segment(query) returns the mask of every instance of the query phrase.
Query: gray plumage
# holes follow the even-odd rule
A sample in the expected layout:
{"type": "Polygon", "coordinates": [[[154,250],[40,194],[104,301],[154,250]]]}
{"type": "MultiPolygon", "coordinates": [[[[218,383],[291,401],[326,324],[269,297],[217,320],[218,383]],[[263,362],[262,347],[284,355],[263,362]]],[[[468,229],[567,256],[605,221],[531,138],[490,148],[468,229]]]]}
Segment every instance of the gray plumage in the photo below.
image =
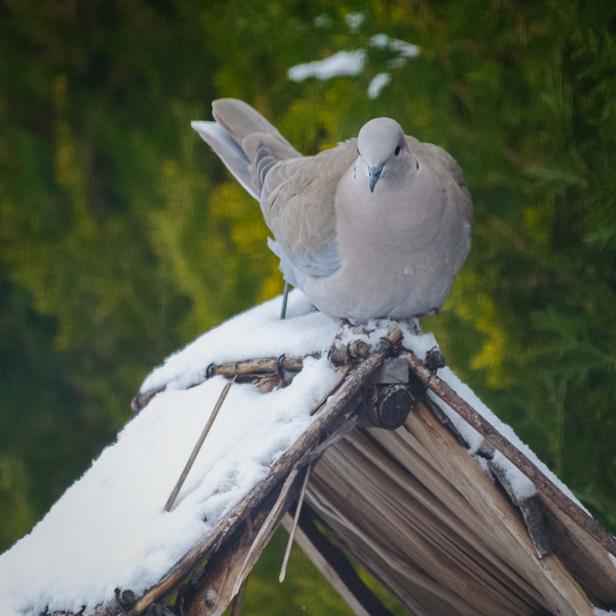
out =
{"type": "Polygon", "coordinates": [[[439,310],[469,252],[472,223],[472,204],[460,167],[443,148],[405,136],[397,122],[387,118],[377,118],[364,125],[357,137],[314,156],[305,157],[295,150],[269,122],[243,101],[222,98],[213,103],[214,122],[193,122],[192,126],[212,148],[245,189],[259,201],[265,219],[274,237],[268,244],[279,257],[285,279],[302,290],[318,309],[334,317],[364,320],[374,317],[411,318],[439,310]]]}

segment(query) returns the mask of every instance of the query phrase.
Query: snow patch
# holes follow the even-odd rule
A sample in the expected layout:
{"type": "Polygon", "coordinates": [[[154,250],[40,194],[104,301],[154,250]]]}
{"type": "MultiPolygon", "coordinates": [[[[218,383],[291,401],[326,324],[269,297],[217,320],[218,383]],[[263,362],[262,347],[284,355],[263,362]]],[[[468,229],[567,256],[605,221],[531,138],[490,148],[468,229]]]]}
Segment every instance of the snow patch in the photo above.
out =
{"type": "Polygon", "coordinates": [[[504,474],[511,487],[511,489],[518,501],[534,496],[536,493],[536,489],[533,483],[523,474],[506,458],[499,452],[499,451],[495,451],[492,461],[504,474]]]}
{"type": "Polygon", "coordinates": [[[168,389],[184,389],[203,380],[208,365],[213,362],[219,363],[241,359],[249,359],[268,356],[299,355],[320,351],[328,348],[337,330],[337,323],[323,314],[312,311],[310,301],[299,291],[295,290],[289,294],[286,320],[279,320],[281,298],[276,298],[232,318],[209,331],[169,357],[147,377],[139,390],[143,392],[162,387],[168,389]]]}
{"type": "Polygon", "coordinates": [[[327,80],[337,76],[355,76],[360,74],[363,70],[365,62],[366,52],[363,48],[355,51],[341,51],[333,55],[322,60],[314,61],[294,66],[288,70],[288,76],[292,81],[301,82],[311,77],[314,77],[321,80],[327,80]]]}
{"type": "MultiPolygon", "coordinates": [[[[337,76],[356,76],[362,73],[365,67],[368,51],[367,47],[351,51],[340,51],[324,59],[300,64],[288,69],[288,77],[293,81],[302,82],[312,77],[322,80],[327,80],[337,76]]],[[[382,33],[370,37],[369,47],[388,50],[397,56],[388,62],[388,66],[393,69],[403,67],[408,59],[417,57],[420,53],[420,48],[416,45],[399,39],[393,38],[386,34],[382,33]]],[[[390,75],[386,73],[379,73],[372,80],[368,88],[368,94],[370,98],[376,98],[391,79],[390,75]]],[[[360,13],[348,13],[345,19],[351,30],[356,31],[363,22],[364,16],[360,13]]],[[[325,26],[328,22],[320,17],[319,26],[325,26]]]]}
{"type": "Polygon", "coordinates": [[[371,37],[370,44],[373,47],[384,49],[388,49],[395,52],[402,58],[416,58],[420,53],[420,48],[416,45],[399,39],[393,38],[388,35],[383,33],[379,33],[371,37]]]}
{"type": "Polygon", "coordinates": [[[389,84],[391,80],[391,76],[387,73],[379,73],[372,79],[368,86],[367,91],[368,96],[370,99],[374,99],[378,97],[385,86],[389,84]]]}

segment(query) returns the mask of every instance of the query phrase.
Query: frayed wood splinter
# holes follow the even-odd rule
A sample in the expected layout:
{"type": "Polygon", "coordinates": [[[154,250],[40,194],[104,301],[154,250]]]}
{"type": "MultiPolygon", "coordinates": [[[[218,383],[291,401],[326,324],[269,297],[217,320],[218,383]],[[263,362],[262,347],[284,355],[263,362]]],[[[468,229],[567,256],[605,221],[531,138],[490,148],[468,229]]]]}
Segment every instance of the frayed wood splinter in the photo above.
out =
{"type": "Polygon", "coordinates": [[[289,532],[289,536],[283,559],[279,576],[279,583],[285,582],[286,572],[291,551],[294,541],[295,534],[297,527],[309,478],[312,466],[313,465],[308,465],[306,469],[305,474],[298,498],[292,526],[289,532]]]}
{"type": "Polygon", "coordinates": [[[246,578],[240,587],[238,593],[234,597],[232,603],[231,616],[240,616],[242,609],[246,592],[247,580],[246,578]]]}
{"type": "Polygon", "coordinates": [[[231,595],[234,596],[238,594],[241,586],[268,543],[290,503],[290,496],[293,494],[292,489],[298,477],[298,471],[295,466],[288,474],[285,480],[274,504],[268,514],[246,554],[239,569],[231,595]]]}

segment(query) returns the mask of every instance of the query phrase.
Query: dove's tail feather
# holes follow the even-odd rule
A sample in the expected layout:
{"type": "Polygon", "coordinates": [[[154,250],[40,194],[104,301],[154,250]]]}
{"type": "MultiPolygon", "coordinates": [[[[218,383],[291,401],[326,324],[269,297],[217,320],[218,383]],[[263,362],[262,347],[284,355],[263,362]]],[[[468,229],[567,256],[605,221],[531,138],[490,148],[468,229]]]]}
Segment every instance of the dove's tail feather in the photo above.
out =
{"type": "Polygon", "coordinates": [[[264,117],[248,104],[240,100],[228,98],[213,100],[212,107],[212,113],[215,120],[226,129],[237,143],[241,144],[244,138],[250,134],[255,133],[268,133],[284,139],[277,129],[264,117]]]}
{"type": "Polygon", "coordinates": [[[190,124],[219,157],[225,165],[247,192],[258,200],[259,196],[252,185],[251,178],[251,163],[242,148],[229,132],[217,122],[205,121],[195,121],[190,124]]]}
{"type": "Polygon", "coordinates": [[[192,126],[221,159],[225,165],[247,191],[257,200],[267,172],[280,160],[301,156],[272,124],[248,104],[236,99],[217,99],[212,104],[212,111],[215,122],[192,122],[192,126]]]}

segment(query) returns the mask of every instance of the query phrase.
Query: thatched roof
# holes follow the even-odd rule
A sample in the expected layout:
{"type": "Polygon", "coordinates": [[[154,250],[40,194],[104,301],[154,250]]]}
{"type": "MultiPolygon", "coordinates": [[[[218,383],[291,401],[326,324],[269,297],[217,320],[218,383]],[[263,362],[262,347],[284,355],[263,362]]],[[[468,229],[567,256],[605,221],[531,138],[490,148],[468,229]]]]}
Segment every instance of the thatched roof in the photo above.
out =
{"type": "Polygon", "coordinates": [[[415,614],[437,615],[466,614],[592,614],[592,602],[605,607],[616,605],[616,570],[607,553],[546,499],[538,502],[547,515],[546,528],[555,553],[539,558],[519,511],[496,482],[491,481],[480,465],[423,404],[419,403],[401,427],[394,431],[375,429],[357,429],[326,452],[314,471],[308,488],[307,502],[342,545],[344,549],[377,577],[415,614]]]}

